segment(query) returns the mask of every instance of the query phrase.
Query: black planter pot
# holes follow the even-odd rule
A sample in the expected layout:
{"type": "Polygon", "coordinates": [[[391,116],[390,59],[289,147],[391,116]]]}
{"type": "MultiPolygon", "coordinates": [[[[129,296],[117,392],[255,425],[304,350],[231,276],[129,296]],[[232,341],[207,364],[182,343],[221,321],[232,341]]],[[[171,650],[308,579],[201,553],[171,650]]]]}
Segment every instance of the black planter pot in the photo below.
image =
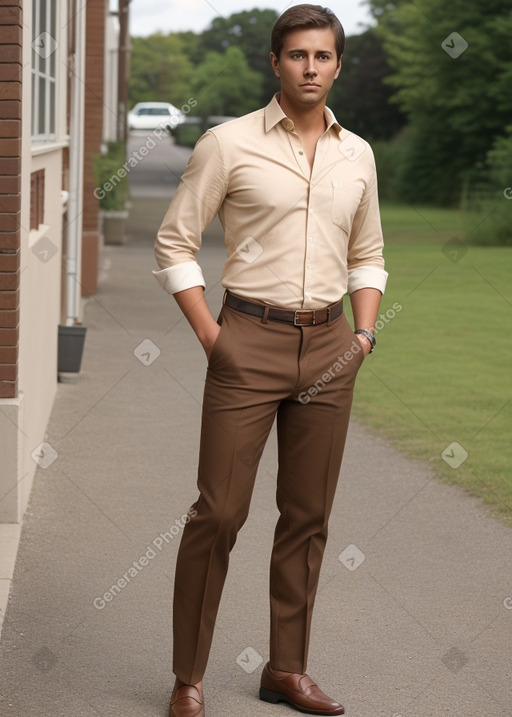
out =
{"type": "Polygon", "coordinates": [[[78,374],[80,371],[87,328],[81,325],[69,326],[59,324],[58,331],[58,374],[78,374]]]}

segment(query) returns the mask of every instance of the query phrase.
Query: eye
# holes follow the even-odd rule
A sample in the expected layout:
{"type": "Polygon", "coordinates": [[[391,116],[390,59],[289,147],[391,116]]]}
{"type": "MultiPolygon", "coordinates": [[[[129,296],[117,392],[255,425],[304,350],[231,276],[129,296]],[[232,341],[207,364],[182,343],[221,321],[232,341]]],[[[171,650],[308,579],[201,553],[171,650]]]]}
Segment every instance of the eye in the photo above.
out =
{"type": "Polygon", "coordinates": [[[302,59],[303,56],[302,53],[295,53],[291,56],[292,58],[293,59],[302,59]]]}

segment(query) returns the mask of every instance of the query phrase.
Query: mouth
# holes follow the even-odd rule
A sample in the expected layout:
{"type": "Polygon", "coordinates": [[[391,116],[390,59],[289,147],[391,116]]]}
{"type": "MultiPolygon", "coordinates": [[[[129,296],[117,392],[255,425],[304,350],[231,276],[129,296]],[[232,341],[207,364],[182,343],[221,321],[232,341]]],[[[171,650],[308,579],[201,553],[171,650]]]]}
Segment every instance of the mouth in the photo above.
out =
{"type": "Polygon", "coordinates": [[[319,88],[320,86],[319,84],[315,83],[305,83],[301,85],[301,87],[312,88],[319,88]]]}

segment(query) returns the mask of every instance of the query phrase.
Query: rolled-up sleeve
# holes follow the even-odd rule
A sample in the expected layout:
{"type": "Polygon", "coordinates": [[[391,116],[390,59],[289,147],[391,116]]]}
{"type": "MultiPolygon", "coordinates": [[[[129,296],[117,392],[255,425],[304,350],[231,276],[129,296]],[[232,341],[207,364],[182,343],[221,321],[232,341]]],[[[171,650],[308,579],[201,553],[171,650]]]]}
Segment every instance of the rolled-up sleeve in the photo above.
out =
{"type": "Polygon", "coordinates": [[[155,256],[160,270],[152,272],[166,293],[173,294],[195,286],[206,286],[201,269],[195,257],[201,246],[203,231],[210,225],[217,214],[227,192],[227,176],[222,150],[214,133],[206,132],[198,142],[190,158],[177,190],[170,204],[157,235],[155,246],[155,256]]]}
{"type": "Polygon", "coordinates": [[[383,246],[383,238],[379,207],[377,182],[375,166],[372,152],[372,176],[367,186],[353,221],[349,242],[347,259],[348,279],[348,294],[363,288],[377,288],[383,295],[387,282],[388,274],[384,269],[383,246]]]}

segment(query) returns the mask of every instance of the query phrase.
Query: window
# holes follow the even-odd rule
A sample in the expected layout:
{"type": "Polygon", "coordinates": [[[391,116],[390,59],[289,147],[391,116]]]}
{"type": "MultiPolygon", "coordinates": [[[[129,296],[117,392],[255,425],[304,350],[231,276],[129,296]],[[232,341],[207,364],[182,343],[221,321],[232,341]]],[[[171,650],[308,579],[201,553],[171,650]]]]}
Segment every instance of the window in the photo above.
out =
{"type": "Polygon", "coordinates": [[[39,228],[39,225],[44,223],[44,186],[45,174],[43,169],[31,173],[31,178],[30,213],[30,230],[39,228]]]}
{"type": "Polygon", "coordinates": [[[137,112],[138,116],[159,116],[164,115],[169,116],[172,114],[168,108],[142,108],[137,112]]]}
{"type": "Polygon", "coordinates": [[[32,34],[32,138],[37,141],[48,141],[56,138],[56,83],[57,51],[58,45],[56,37],[57,17],[57,0],[32,0],[33,29],[32,34]]]}

